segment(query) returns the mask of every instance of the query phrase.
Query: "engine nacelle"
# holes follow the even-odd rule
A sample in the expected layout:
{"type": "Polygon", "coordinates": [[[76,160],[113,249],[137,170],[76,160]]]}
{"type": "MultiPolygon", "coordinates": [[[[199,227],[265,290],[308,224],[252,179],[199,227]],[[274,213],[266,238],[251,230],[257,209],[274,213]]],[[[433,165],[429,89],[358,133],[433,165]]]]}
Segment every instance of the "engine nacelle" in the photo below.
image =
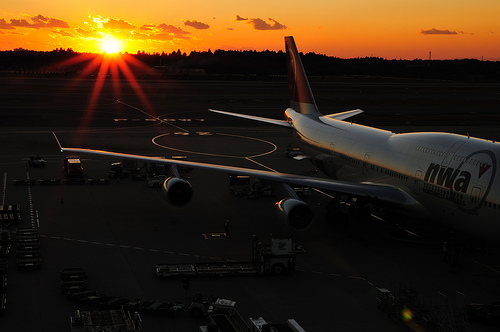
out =
{"type": "Polygon", "coordinates": [[[279,218],[294,229],[297,230],[305,230],[311,225],[312,221],[312,211],[308,204],[300,200],[293,198],[288,197],[276,203],[276,212],[279,218]]]}
{"type": "Polygon", "coordinates": [[[175,206],[182,206],[186,204],[191,200],[193,192],[192,187],[188,182],[184,180],[177,177],[170,177],[163,182],[162,191],[168,202],[175,206]]]}

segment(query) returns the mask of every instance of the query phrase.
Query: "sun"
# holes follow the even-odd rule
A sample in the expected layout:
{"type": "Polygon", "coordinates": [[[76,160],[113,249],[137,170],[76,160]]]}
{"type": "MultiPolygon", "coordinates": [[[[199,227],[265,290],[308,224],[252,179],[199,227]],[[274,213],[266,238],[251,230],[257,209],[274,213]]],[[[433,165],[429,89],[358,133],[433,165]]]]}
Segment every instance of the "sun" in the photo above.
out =
{"type": "Polygon", "coordinates": [[[101,40],[100,45],[101,51],[108,54],[115,54],[121,52],[123,49],[123,42],[111,36],[106,36],[101,40]]]}

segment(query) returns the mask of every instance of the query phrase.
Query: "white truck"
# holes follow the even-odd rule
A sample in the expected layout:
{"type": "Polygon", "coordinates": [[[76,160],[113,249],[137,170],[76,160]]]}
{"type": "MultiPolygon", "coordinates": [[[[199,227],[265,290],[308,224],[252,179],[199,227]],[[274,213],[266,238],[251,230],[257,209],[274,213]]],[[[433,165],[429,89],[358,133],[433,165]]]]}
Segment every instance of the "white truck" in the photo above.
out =
{"type": "Polygon", "coordinates": [[[65,157],[64,162],[64,170],[68,177],[83,177],[84,173],[79,156],[77,156],[71,155],[73,156],[69,156],[65,157]]]}

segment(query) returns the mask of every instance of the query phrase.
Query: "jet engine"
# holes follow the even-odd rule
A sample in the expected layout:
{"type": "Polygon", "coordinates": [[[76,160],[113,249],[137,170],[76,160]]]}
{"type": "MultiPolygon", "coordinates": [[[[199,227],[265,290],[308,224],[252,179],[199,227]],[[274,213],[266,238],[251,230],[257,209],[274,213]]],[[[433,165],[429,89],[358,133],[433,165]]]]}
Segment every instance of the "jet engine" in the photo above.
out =
{"type": "Polygon", "coordinates": [[[279,218],[292,228],[299,231],[305,230],[311,225],[312,221],[312,211],[308,204],[298,199],[288,197],[276,203],[276,212],[279,218]]]}
{"type": "Polygon", "coordinates": [[[193,192],[192,187],[189,182],[177,177],[170,177],[163,182],[162,191],[168,202],[175,206],[182,206],[186,204],[191,200],[193,192]]]}

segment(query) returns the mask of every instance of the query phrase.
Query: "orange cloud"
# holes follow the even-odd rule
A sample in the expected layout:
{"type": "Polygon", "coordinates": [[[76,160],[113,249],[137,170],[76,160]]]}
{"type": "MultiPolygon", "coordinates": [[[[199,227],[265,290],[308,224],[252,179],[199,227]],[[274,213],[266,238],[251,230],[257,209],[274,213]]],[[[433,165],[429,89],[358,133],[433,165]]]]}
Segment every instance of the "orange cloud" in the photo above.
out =
{"type": "Polygon", "coordinates": [[[56,30],[52,30],[51,32],[61,36],[64,37],[74,37],[72,36],[74,35],[69,32],[62,30],[58,29],[56,30]]]}
{"type": "Polygon", "coordinates": [[[179,39],[183,39],[185,40],[190,38],[186,35],[190,34],[190,32],[184,30],[179,27],[163,23],[158,25],[151,24],[143,25],[139,28],[142,30],[145,30],[152,33],[148,36],[152,39],[163,40],[171,40],[175,38],[179,39]]]}
{"type": "Polygon", "coordinates": [[[145,24],[147,25],[143,25],[139,28],[142,30],[153,31],[155,27],[155,25],[151,24],[145,24]]]}
{"type": "Polygon", "coordinates": [[[201,22],[195,21],[197,20],[191,21],[189,20],[185,20],[184,23],[185,26],[189,26],[194,28],[197,29],[209,29],[210,27],[209,25],[201,22]]]}
{"type": "Polygon", "coordinates": [[[11,19],[9,24],[4,19],[0,19],[0,29],[30,28],[36,29],[45,28],[69,28],[69,24],[62,20],[50,17],[39,14],[35,16],[31,17],[32,16],[27,16],[28,19],[11,19]]]}
{"type": "Polygon", "coordinates": [[[459,31],[441,30],[433,28],[432,29],[426,30],[420,29],[420,32],[418,33],[425,35],[449,35],[466,34],[462,31],[459,31]]]}
{"type": "Polygon", "coordinates": [[[258,18],[244,18],[238,15],[236,15],[236,21],[246,21],[246,23],[252,25],[255,30],[284,30],[288,28],[284,25],[271,18],[267,19],[272,22],[271,24],[266,22],[262,19],[258,18]]]}
{"type": "Polygon", "coordinates": [[[74,30],[79,34],[79,35],[85,38],[102,38],[102,36],[98,34],[93,31],[91,31],[84,29],[80,27],[79,27],[74,30]]]}
{"type": "Polygon", "coordinates": [[[1,18],[3,19],[0,19],[0,29],[16,29],[8,23],[7,23],[5,19],[1,18]]]}
{"type": "Polygon", "coordinates": [[[110,18],[109,18],[107,22],[103,23],[103,27],[107,29],[133,29],[136,27],[130,23],[126,21],[121,19],[117,20],[110,18]]]}

